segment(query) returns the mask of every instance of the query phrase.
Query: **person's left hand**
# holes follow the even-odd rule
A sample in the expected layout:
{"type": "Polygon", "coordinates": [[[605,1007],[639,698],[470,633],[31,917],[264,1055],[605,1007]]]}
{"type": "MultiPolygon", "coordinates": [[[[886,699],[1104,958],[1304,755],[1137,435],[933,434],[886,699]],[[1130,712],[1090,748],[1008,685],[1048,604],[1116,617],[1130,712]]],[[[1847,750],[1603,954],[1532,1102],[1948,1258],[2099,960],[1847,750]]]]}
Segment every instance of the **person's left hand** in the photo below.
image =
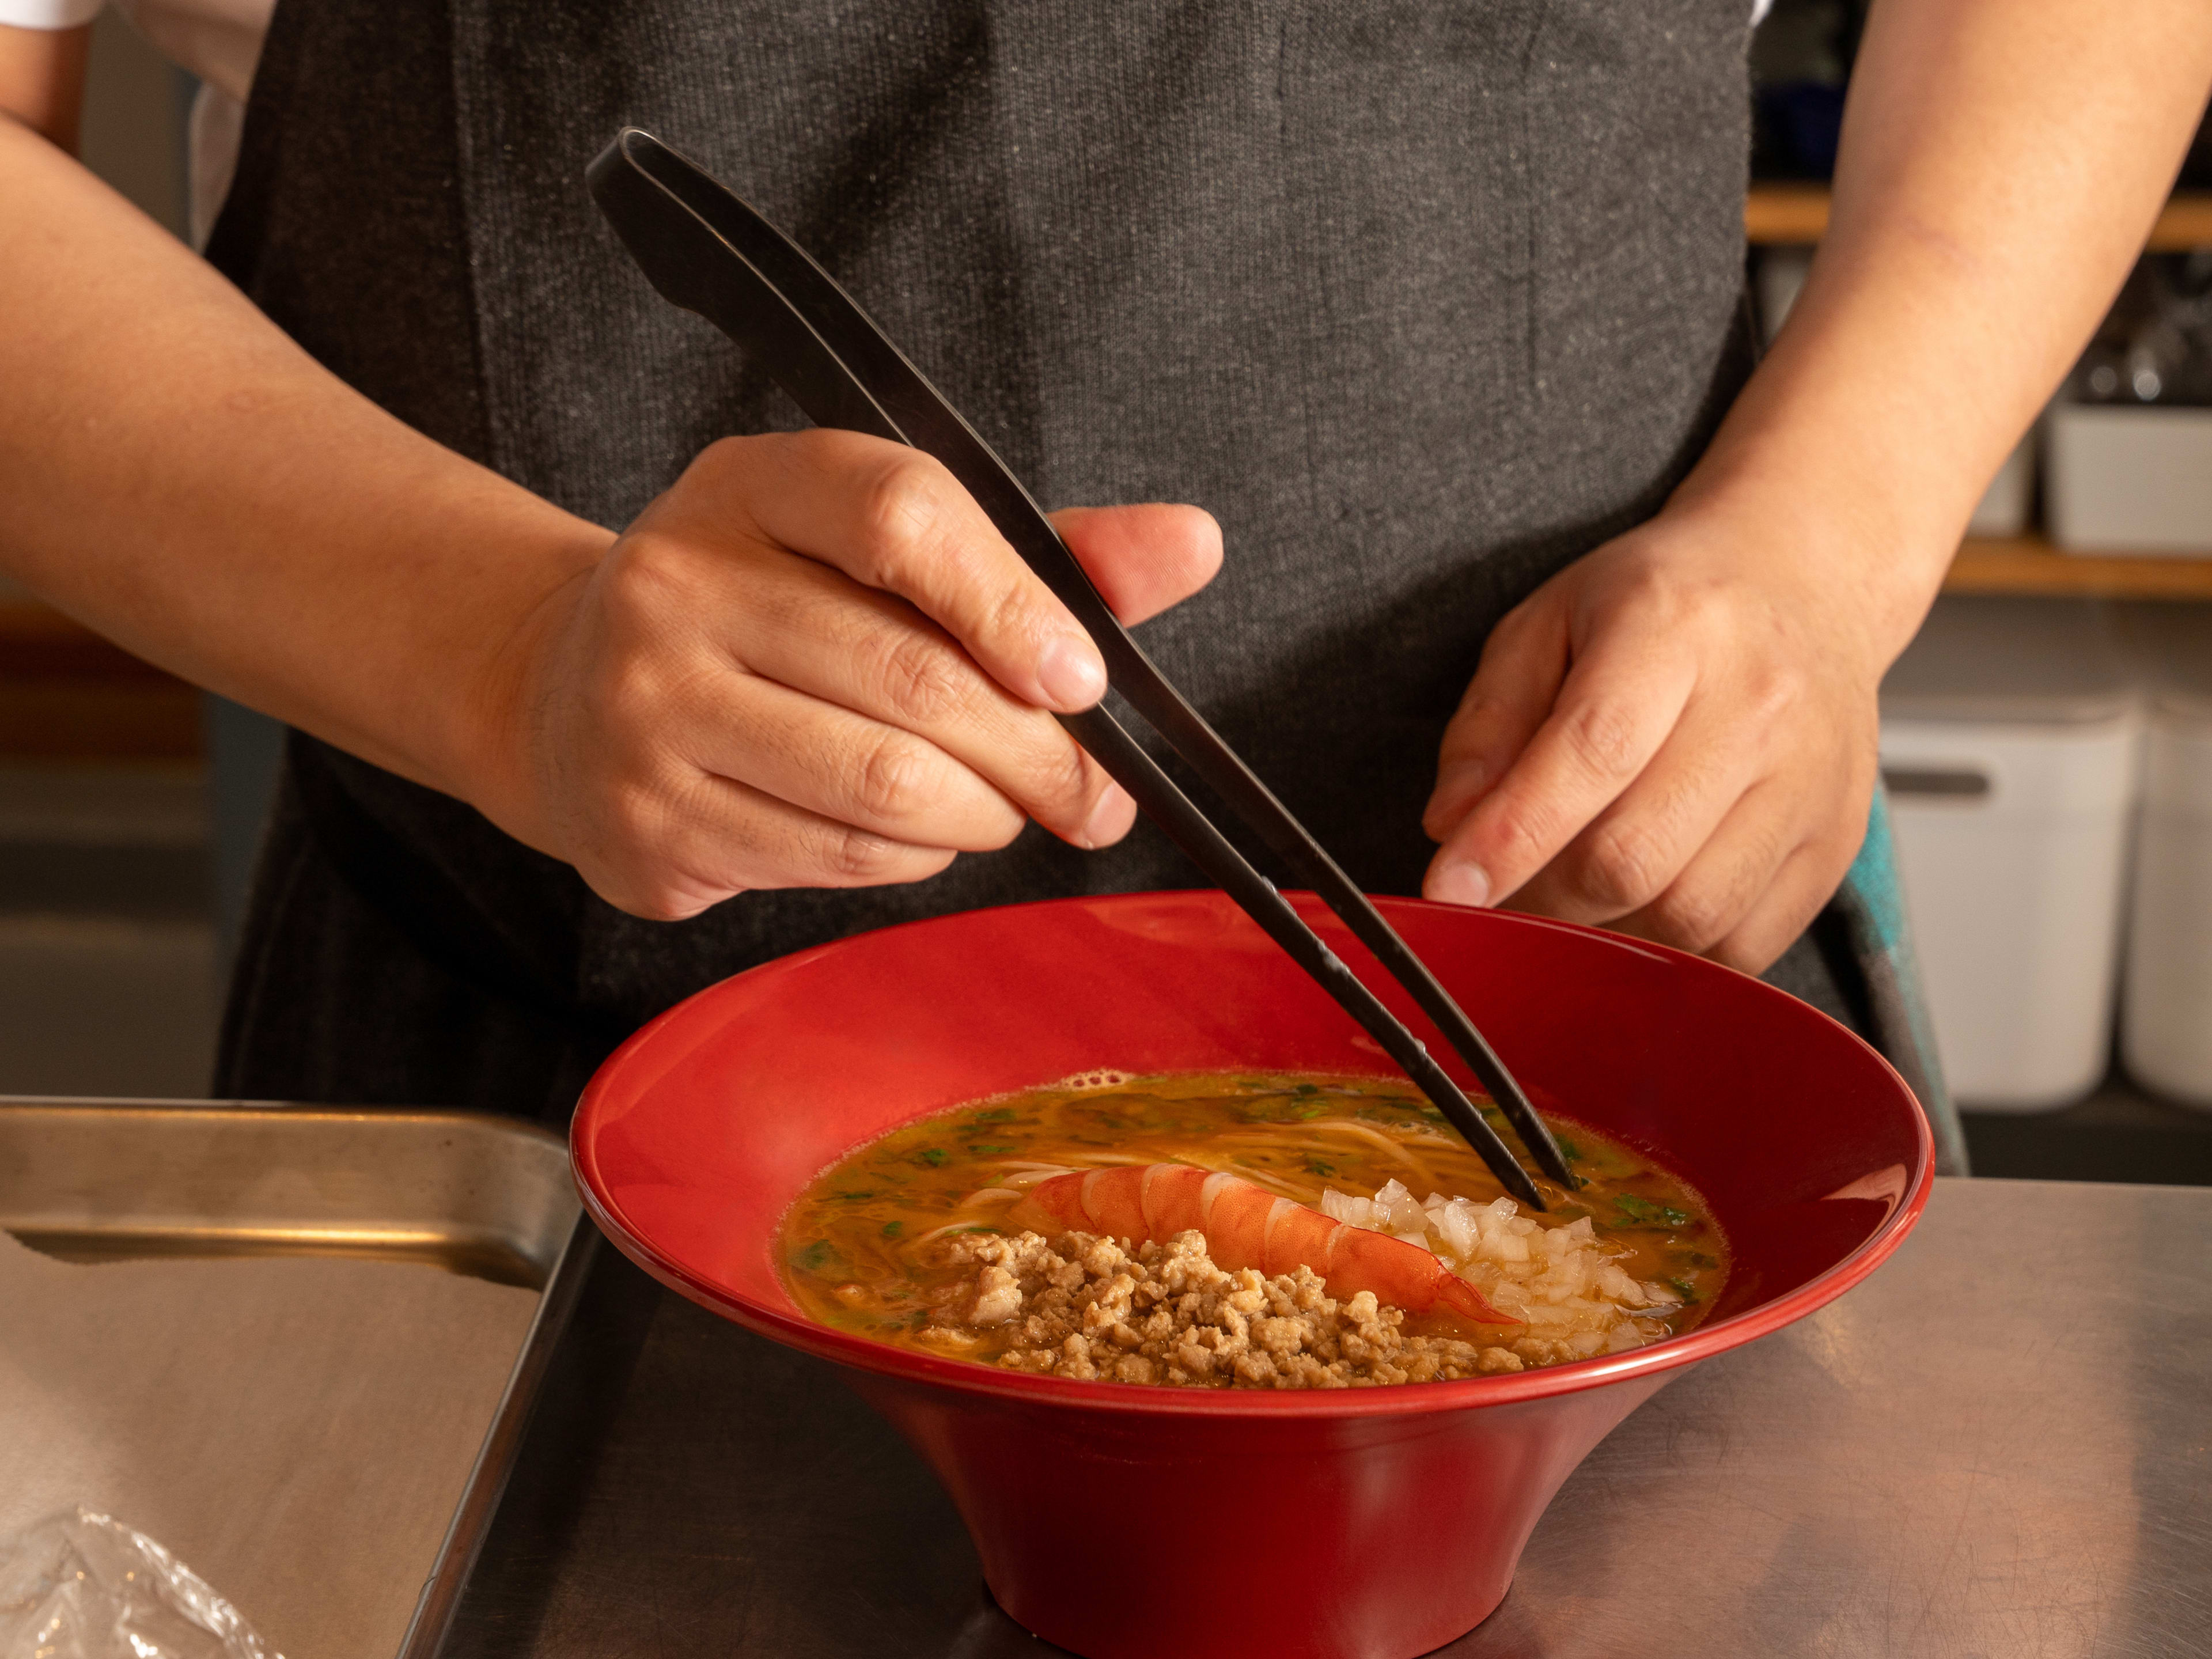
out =
{"type": "Polygon", "coordinates": [[[1771,530],[1710,506],[1674,508],[1584,556],[1546,583],[1498,624],[1446,736],[1424,827],[1441,845],[1424,883],[1427,897],[1470,905],[1497,904],[1617,930],[1704,953],[1746,971],[1761,971],[1796,938],[1838,886],[1863,840],[1877,769],[1877,684],[1901,645],[1893,605],[1879,603],[1849,558],[1778,547],[1771,530]]]}

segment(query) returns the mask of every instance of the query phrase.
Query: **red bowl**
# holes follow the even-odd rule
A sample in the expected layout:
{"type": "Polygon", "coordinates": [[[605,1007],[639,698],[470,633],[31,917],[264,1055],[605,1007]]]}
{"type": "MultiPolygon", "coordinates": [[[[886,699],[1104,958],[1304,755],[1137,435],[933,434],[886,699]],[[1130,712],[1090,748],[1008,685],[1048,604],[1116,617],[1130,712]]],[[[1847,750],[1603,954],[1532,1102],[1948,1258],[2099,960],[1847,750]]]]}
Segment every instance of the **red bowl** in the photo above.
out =
{"type": "MultiPolygon", "coordinates": [[[[969,1527],[998,1603],[1031,1631],[1091,1659],[1264,1654],[1281,1659],[1408,1659],[1474,1627],[1504,1598],[1525,1540],[1559,1486],[1602,1437],[1680,1368],[1774,1330],[1839,1296],[1895,1249],[1924,1206],[1933,1169],[1930,1130],[1903,1079],[1855,1035],[1784,993],[1698,958],[1577,927],[1401,899],[1380,902],[1395,926],[1480,1024],[1541,1109],[1588,1123],[1654,1153],[1701,1191],[1732,1243],[1734,1275],[1705,1324],[1643,1350],[1510,1376],[1369,1389],[1298,1393],[1155,1389],[1022,1375],[886,1346],[811,1323],[791,1302],[775,1264],[780,1220],[812,1177],[859,1145],[921,1114],[1091,1070],[1307,1069],[1391,1074],[1377,1048],[1218,892],[1190,891],[1073,900],[967,913],[857,937],[776,961],[704,990],[636,1034],[592,1079],[573,1124],[573,1159],[586,1205],[620,1248],[665,1283],[758,1333],[836,1362],[939,1473],[969,1527]]],[[[1419,1030],[1413,1008],[1318,902],[1297,895],[1301,912],[1419,1030]]]]}

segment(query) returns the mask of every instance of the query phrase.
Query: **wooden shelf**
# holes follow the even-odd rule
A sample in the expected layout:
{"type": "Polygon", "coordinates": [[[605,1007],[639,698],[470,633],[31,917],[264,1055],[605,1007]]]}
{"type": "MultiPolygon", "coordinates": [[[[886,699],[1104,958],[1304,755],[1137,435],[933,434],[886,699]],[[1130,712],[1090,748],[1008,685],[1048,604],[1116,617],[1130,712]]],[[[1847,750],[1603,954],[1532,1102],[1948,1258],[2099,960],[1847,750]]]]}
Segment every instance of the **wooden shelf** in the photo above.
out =
{"type": "Polygon", "coordinates": [[[1794,246],[1816,244],[1826,229],[1830,208],[1830,191],[1826,185],[1809,184],[1754,184],[1747,199],[1746,226],[1747,241],[1759,246],[1794,246]]]}
{"type": "MultiPolygon", "coordinates": [[[[1830,202],[1829,187],[1819,184],[1767,183],[1753,185],[1747,201],[1746,223],[1747,240],[1755,245],[1809,245],[1817,242],[1826,227],[1830,202]]],[[[2179,252],[2212,246],[2212,191],[2179,191],[2172,198],[2155,222],[2146,246],[2148,252],[2179,252]]]]}
{"type": "Polygon", "coordinates": [[[1969,539],[1963,544],[1943,586],[1947,593],[2092,597],[2113,599],[2212,601],[2212,558],[2068,554],[2057,550],[2039,536],[2009,539],[1969,539]]]}
{"type": "MultiPolygon", "coordinates": [[[[1969,539],[1962,547],[1945,582],[1946,592],[2170,599],[2212,600],[2212,558],[2064,554],[2038,536],[2012,539],[1969,539]]],[[[1825,185],[1805,183],[1754,184],[1747,199],[1747,239],[1756,246],[1803,246],[1817,243],[1827,223],[1831,193],[1825,185]]],[[[2177,191],[2157,220],[2147,245],[2148,251],[2173,252],[2212,246],[2212,191],[2177,191]]]]}

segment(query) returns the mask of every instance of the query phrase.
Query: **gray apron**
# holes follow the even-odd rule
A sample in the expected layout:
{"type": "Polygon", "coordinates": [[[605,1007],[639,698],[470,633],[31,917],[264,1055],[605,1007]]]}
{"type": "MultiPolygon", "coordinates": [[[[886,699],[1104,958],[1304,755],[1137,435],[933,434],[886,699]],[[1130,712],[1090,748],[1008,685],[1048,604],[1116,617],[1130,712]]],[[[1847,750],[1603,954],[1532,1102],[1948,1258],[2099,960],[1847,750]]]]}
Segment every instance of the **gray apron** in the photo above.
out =
{"type": "MultiPolygon", "coordinates": [[[[1096,0],[283,0],[257,76],[240,167],[210,256],[307,350],[403,420],[587,519],[623,526],[714,438],[797,424],[791,407],[703,324],[663,304],[627,261],[582,189],[584,164],[624,122],[651,128],[746,194],[845,283],[1048,506],[1164,499],[1202,504],[1223,524],[1228,562],[1208,591],[1141,630],[1146,648],[1366,888],[1416,892],[1430,849],[1418,825],[1443,726],[1500,615],[1565,563],[1653,513],[1700,451],[1749,365],[1741,296],[1747,1],[1096,0]]],[[[460,1104],[558,1117],[597,1059],[644,1018],[718,978],[798,948],[884,924],[1021,898],[1192,884],[1196,872],[1147,824],[1108,853],[1079,854],[1038,830],[910,887],[748,893],[679,925],[629,918],[460,804],[295,735],[226,1021],[219,1090],[228,1095],[460,1104]]],[[[1863,1030],[1870,1017],[1844,932],[1818,927],[1778,965],[1777,980],[1863,1030]]]]}

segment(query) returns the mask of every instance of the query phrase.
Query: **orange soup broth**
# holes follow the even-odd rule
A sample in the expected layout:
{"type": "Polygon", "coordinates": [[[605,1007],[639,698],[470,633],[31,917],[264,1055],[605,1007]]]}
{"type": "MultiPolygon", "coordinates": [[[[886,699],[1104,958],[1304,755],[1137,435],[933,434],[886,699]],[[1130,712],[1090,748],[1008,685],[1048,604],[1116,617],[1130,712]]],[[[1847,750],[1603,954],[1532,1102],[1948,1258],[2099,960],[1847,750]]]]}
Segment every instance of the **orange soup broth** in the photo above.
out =
{"type": "MultiPolygon", "coordinates": [[[[1498,1181],[1432,1106],[1402,1079],[1340,1074],[1243,1073],[1127,1077],[1105,1074],[965,1104],[887,1133],[824,1171],[795,1200],[782,1224],[782,1258],[787,1282],[800,1309],[823,1324],[911,1347],[973,1271],[955,1259],[952,1242],[963,1234],[1008,1231],[1000,1218],[1026,1186],[1068,1170],[1171,1162],[1231,1173],[1300,1202],[1317,1206],[1326,1188],[1367,1199],[1395,1178],[1420,1200],[1435,1193],[1486,1204],[1504,1194],[1498,1181]]],[[[1668,1284],[1684,1301],[1662,1318],[1670,1334],[1691,1329],[1717,1299],[1729,1272],[1726,1242],[1700,1197],[1648,1156],[1577,1122],[1548,1119],[1580,1186],[1571,1193],[1535,1176],[1550,1210],[1528,1218],[1548,1227],[1589,1216],[1597,1235],[1632,1278],[1668,1284]]],[[[1471,1334],[1443,1320],[1407,1319],[1407,1334],[1471,1334]]],[[[987,1340],[967,1357],[991,1363],[1008,1343],[987,1340]]]]}

